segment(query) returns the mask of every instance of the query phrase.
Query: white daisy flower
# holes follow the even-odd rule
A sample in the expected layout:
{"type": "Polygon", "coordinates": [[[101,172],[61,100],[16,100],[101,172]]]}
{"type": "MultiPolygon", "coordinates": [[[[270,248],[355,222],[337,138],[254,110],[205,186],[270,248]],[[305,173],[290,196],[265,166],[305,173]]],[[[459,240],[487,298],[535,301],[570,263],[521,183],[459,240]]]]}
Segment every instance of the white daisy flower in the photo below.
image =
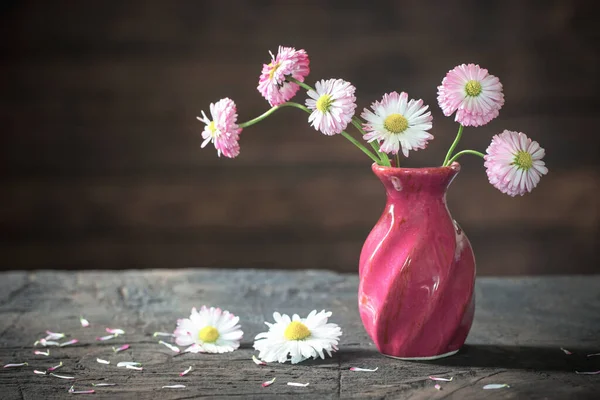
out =
{"type": "Polygon", "coordinates": [[[315,87],[316,91],[311,90],[307,93],[309,97],[306,101],[306,106],[313,111],[310,115],[308,121],[315,129],[329,136],[340,133],[345,129],[352,119],[354,115],[356,107],[355,87],[348,82],[341,79],[330,79],[316,82],[315,87]]]}
{"type": "Polygon", "coordinates": [[[259,351],[259,358],[267,362],[278,362],[283,363],[289,360],[295,364],[311,357],[315,359],[319,357],[325,359],[324,350],[331,356],[331,351],[336,351],[339,337],[343,334],[340,328],[337,324],[327,322],[332,313],[324,311],[318,312],[314,310],[305,318],[301,318],[296,314],[291,318],[287,315],[276,312],[272,315],[276,323],[264,322],[269,327],[269,331],[258,334],[255,338],[254,348],[259,351]]]}
{"type": "Polygon", "coordinates": [[[426,112],[429,106],[424,106],[422,100],[408,100],[408,95],[404,92],[400,93],[392,92],[383,96],[381,102],[375,101],[371,107],[373,111],[365,109],[360,116],[368,122],[362,125],[367,133],[363,138],[369,142],[376,141],[380,142],[382,152],[390,154],[397,154],[401,148],[404,157],[408,157],[409,150],[424,149],[433,136],[426,131],[432,128],[432,119],[431,112],[426,112]]]}
{"type": "Polygon", "coordinates": [[[215,353],[222,353],[234,351],[239,347],[243,333],[238,325],[239,317],[237,317],[227,311],[223,311],[219,308],[202,306],[199,312],[194,308],[192,308],[190,318],[180,319],[177,322],[177,327],[174,332],[176,343],[181,346],[190,346],[184,351],[196,353],[200,352],[215,353]]]}

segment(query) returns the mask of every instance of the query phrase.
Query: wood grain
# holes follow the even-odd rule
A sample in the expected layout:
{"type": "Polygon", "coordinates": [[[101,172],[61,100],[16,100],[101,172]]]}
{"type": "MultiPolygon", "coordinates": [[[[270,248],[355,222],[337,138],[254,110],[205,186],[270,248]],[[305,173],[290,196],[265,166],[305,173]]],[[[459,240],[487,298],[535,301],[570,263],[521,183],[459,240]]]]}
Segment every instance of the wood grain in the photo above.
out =
{"type": "Polygon", "coordinates": [[[267,398],[347,398],[476,399],[480,398],[593,399],[600,386],[595,376],[576,375],[574,371],[592,371],[600,368],[600,358],[589,358],[585,355],[600,351],[600,305],[597,293],[600,277],[481,278],[476,282],[477,309],[474,325],[466,345],[457,356],[431,362],[407,362],[380,356],[363,330],[356,307],[357,275],[308,270],[295,272],[252,270],[155,270],[114,272],[24,272],[0,273],[0,364],[28,361],[29,367],[0,370],[0,399],[64,399],[72,383],[78,389],[90,389],[92,382],[118,383],[115,387],[96,388],[96,399],[143,399],[226,398],[262,399],[267,398]],[[308,361],[297,365],[281,364],[258,367],[251,361],[253,337],[263,330],[273,311],[304,314],[314,308],[332,310],[331,321],[339,324],[344,332],[339,351],[326,360],[308,361]],[[152,337],[152,332],[173,330],[176,319],[187,315],[191,306],[218,305],[240,316],[244,335],[240,349],[232,353],[220,355],[205,354],[176,356],[152,337]],[[33,343],[48,330],[67,333],[81,341],[74,346],[50,349],[50,357],[33,355],[33,343]],[[74,382],[33,374],[32,369],[45,369],[60,362],[64,363],[61,374],[76,377],[74,382]],[[95,337],[104,334],[104,327],[123,328],[127,333],[109,342],[96,342],[95,337]],[[143,364],[144,371],[125,370],[114,365],[120,361],[137,361],[143,364]],[[442,392],[435,389],[429,375],[453,377],[453,382],[442,383],[442,392]],[[490,383],[508,383],[510,389],[483,392],[482,386],[490,383]],[[110,347],[125,343],[131,344],[130,350],[115,355],[110,347]],[[380,369],[374,373],[349,372],[351,366],[380,369]],[[311,383],[307,388],[295,388],[285,385],[290,381],[311,383]],[[184,384],[187,388],[178,390],[160,389],[168,384],[184,384]],[[92,323],[88,329],[79,325],[79,315],[83,315],[92,323]],[[277,377],[276,384],[262,389],[261,382],[277,377]],[[179,378],[178,373],[191,366],[195,369],[187,376],[179,378]],[[110,366],[95,362],[98,357],[112,361],[110,366]],[[565,355],[559,347],[568,348],[574,355],[565,355]]]}

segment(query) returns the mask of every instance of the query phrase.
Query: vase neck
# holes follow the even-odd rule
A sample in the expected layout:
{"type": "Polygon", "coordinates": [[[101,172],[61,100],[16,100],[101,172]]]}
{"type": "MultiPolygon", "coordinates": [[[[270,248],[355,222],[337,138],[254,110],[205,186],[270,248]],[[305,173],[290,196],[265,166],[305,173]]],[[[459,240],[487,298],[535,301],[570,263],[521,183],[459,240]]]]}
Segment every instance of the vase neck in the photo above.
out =
{"type": "Polygon", "coordinates": [[[373,163],[372,170],[383,183],[389,199],[397,199],[399,200],[411,198],[416,195],[420,197],[425,196],[430,196],[440,198],[444,196],[449,185],[460,170],[460,165],[456,162],[447,167],[421,168],[396,168],[381,166],[373,163]]]}

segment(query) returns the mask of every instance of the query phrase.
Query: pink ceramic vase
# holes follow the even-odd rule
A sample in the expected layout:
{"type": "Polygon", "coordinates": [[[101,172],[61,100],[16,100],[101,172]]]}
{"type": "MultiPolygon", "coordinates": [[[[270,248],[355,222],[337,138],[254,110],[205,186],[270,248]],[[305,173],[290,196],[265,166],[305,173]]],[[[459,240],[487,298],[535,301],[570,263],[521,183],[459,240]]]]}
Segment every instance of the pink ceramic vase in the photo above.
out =
{"type": "Polygon", "coordinates": [[[424,168],[417,169],[384,167],[374,164],[372,168],[384,185],[387,195],[387,203],[382,215],[365,242],[360,257],[359,275],[360,279],[358,298],[360,315],[366,330],[382,354],[403,359],[433,359],[451,355],[457,352],[464,343],[470,329],[474,314],[475,261],[471,246],[464,233],[450,215],[446,205],[446,190],[461,168],[457,162],[448,167],[424,168]]]}

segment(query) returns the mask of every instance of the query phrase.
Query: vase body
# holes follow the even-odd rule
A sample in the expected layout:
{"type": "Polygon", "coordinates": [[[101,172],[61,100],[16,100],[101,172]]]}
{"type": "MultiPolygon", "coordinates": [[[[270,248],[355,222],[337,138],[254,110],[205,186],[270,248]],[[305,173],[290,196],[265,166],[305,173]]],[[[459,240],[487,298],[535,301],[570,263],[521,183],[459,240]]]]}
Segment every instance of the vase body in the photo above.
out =
{"type": "Polygon", "coordinates": [[[374,164],[372,168],[385,187],[387,202],[382,215],[365,241],[360,257],[358,304],[363,325],[380,352],[388,356],[411,359],[434,359],[453,354],[464,344],[473,320],[474,308],[475,261],[471,246],[464,233],[452,218],[446,206],[446,190],[461,168],[457,162],[447,167],[414,169],[385,167],[374,164]]]}

